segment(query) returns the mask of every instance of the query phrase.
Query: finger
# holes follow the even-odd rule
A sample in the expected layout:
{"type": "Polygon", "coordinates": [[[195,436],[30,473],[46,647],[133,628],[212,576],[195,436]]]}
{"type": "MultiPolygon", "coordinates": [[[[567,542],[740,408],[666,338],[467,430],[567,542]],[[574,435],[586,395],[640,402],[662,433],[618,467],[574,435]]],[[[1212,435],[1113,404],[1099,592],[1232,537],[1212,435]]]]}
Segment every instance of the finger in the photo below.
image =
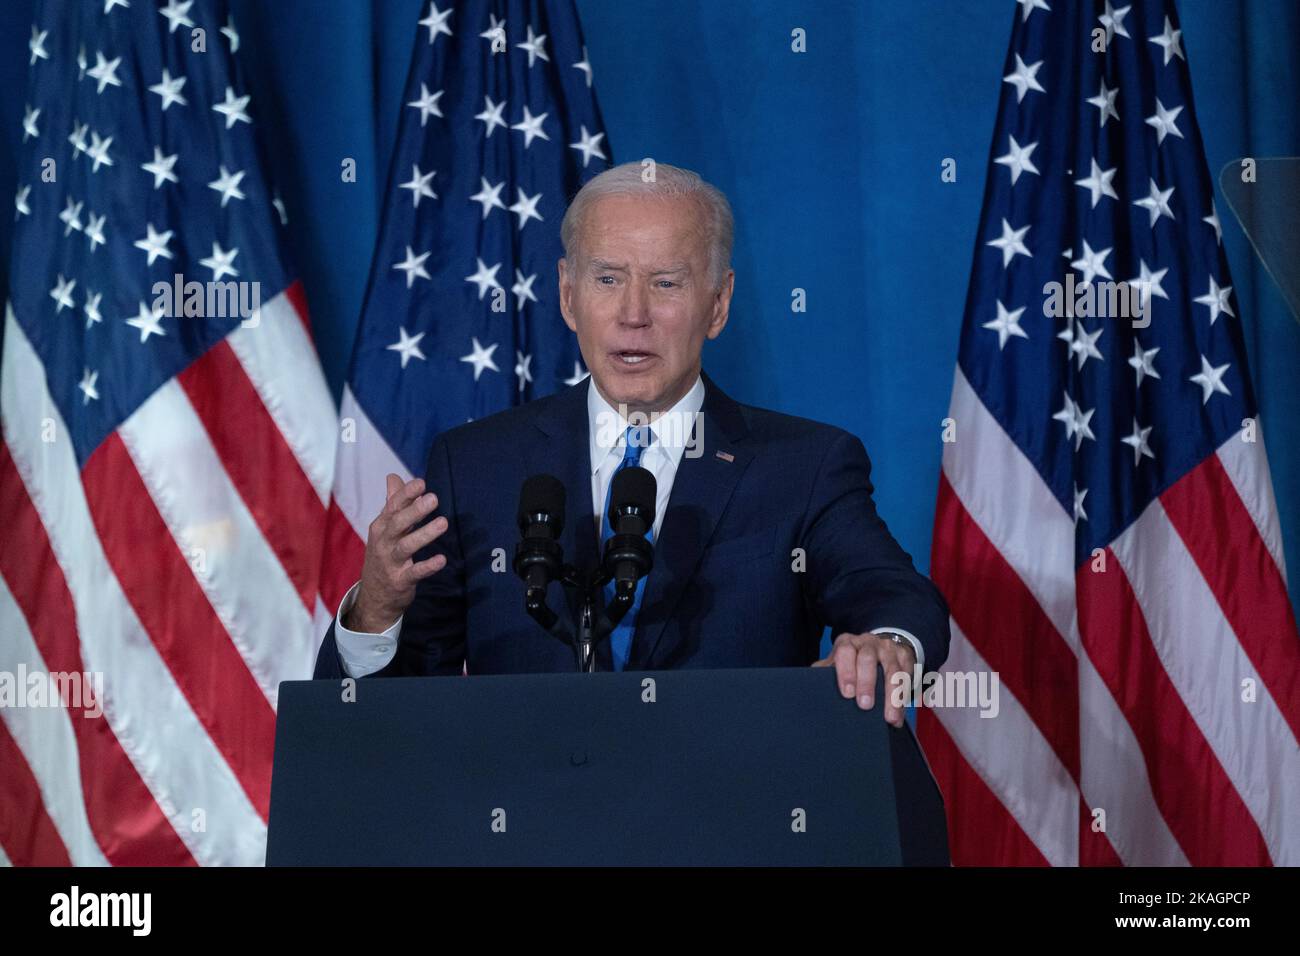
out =
{"type": "Polygon", "coordinates": [[[399,491],[403,484],[399,476],[392,473],[386,474],[386,501],[394,496],[399,491]]]}
{"type": "Polygon", "coordinates": [[[399,486],[386,502],[383,513],[394,514],[406,507],[425,491],[425,484],[423,479],[417,478],[399,486]]]}
{"type": "Polygon", "coordinates": [[[404,569],[403,575],[409,583],[415,583],[436,573],[446,566],[447,560],[444,555],[438,554],[426,560],[412,563],[404,569]]]}
{"type": "Polygon", "coordinates": [[[831,654],[831,658],[837,674],[837,679],[842,696],[846,698],[854,698],[856,685],[855,681],[856,673],[854,663],[856,656],[856,651],[851,643],[837,638],[831,654]]]}
{"type": "Polygon", "coordinates": [[[874,703],[876,679],[877,654],[874,647],[870,643],[858,648],[856,659],[857,695],[857,704],[863,709],[871,709],[874,703]]]}
{"type": "Polygon", "coordinates": [[[436,509],[438,504],[438,498],[434,493],[430,492],[416,498],[403,508],[391,515],[391,526],[398,538],[405,535],[411,527],[436,509]]]}
{"type": "Polygon", "coordinates": [[[408,534],[397,542],[394,551],[395,556],[400,560],[404,561],[412,556],[424,547],[442,535],[448,527],[447,517],[441,516],[408,534]]]}
{"type": "Polygon", "coordinates": [[[903,719],[903,709],[895,702],[895,691],[902,685],[895,679],[895,675],[906,674],[905,668],[899,664],[895,658],[884,662],[885,676],[885,682],[882,691],[884,698],[884,716],[885,720],[895,726],[901,726],[903,719]]]}

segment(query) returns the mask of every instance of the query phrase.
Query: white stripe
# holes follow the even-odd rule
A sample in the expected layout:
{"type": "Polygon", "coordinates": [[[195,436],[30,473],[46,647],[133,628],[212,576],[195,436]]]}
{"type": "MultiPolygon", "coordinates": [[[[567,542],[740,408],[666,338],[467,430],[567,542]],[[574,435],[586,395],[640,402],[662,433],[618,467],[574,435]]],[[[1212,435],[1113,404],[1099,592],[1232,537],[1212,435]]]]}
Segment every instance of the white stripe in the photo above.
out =
{"type": "Polygon", "coordinates": [[[322,502],[327,504],[333,477],[338,429],[335,407],[326,384],[315,347],[286,293],[281,293],[263,306],[257,316],[257,325],[239,326],[226,339],[322,502]]]}
{"type": "Polygon", "coordinates": [[[335,477],[334,496],[341,510],[363,542],[367,539],[369,525],[381,511],[387,501],[385,475],[392,473],[399,475],[404,482],[412,477],[402,462],[370,420],[346,385],[341,401],[340,420],[343,439],[340,444],[335,477]]]}
{"type": "Polygon", "coordinates": [[[1279,708],[1240,645],[1213,594],[1158,499],[1111,545],[1129,580],[1147,624],[1152,643],[1170,679],[1261,830],[1275,865],[1300,865],[1300,748],[1279,708]],[[1249,704],[1242,701],[1242,680],[1254,677],[1257,699],[1249,704]]]}
{"type": "Polygon", "coordinates": [[[1262,428],[1256,420],[1254,442],[1243,441],[1244,430],[1229,438],[1218,450],[1218,456],[1246,509],[1251,516],[1262,540],[1278,567],[1284,581],[1287,577],[1284,550],[1268,460],[1264,444],[1262,428]]]}
{"type": "Polygon", "coordinates": [[[21,328],[8,309],[0,374],[0,421],[18,471],[47,532],[54,552],[73,596],[85,668],[105,673],[105,717],[162,811],[201,864],[261,865],[264,861],[265,826],[232,771],[199,722],[130,606],[107,560],[93,524],[65,425],[47,390],[44,368],[21,328]],[[205,810],[207,832],[194,832],[190,823],[194,809],[205,810]],[[42,421],[50,419],[57,441],[41,442],[42,421]]]}
{"type": "Polygon", "coordinates": [[[280,681],[299,679],[310,672],[316,641],[311,618],[294,585],[232,483],[202,423],[181,386],[174,379],[163,385],[119,427],[119,434],[162,517],[227,633],[274,708],[280,681]]]}
{"type": "MultiPolygon", "coordinates": [[[[960,753],[1017,821],[1031,841],[1053,866],[1078,865],[1079,793],[1073,779],[1024,708],[1004,684],[998,694],[998,711],[996,717],[981,717],[977,707],[936,707],[932,711],[955,741],[960,753]]],[[[953,621],[949,656],[941,672],[989,673],[990,667],[953,621]]]]}
{"type": "MultiPolygon", "coordinates": [[[[1125,863],[1160,865],[1186,862],[1155,801],[1141,747],[1124,714],[1082,648],[1076,610],[1073,521],[1034,467],[985,406],[957,367],[950,416],[955,420],[957,441],[944,447],[943,471],[968,514],[1013,569],[1078,658],[1081,743],[1079,788],[1090,808],[1107,808],[1107,835],[1125,863]]],[[[1072,833],[1077,829],[1077,820],[1069,823],[1072,833]]]]}
{"type": "MultiPolygon", "coordinates": [[[[107,864],[89,822],[81,783],[79,750],[70,715],[60,702],[41,707],[15,706],[0,707],[0,715],[24,755],[39,786],[43,805],[66,847],[72,864],[78,866],[102,866],[107,864]]],[[[24,616],[7,583],[0,576],[0,669],[16,676],[19,665],[24,666],[27,674],[45,675],[48,671],[24,616]]],[[[27,687],[15,687],[17,695],[25,695],[27,687]]]]}
{"type": "Polygon", "coordinates": [[[0,846],[0,867],[12,867],[12,862],[5,852],[3,846],[0,846]]]}

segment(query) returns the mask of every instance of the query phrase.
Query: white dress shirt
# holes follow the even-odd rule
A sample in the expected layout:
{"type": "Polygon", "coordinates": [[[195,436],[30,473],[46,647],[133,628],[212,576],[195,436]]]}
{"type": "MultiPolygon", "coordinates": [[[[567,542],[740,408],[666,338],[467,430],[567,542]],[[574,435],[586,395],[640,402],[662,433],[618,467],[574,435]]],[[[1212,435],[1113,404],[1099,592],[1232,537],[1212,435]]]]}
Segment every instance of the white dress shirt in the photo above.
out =
{"type": "MultiPolygon", "coordinates": [[[[627,427],[631,425],[648,425],[654,437],[642,452],[640,464],[655,476],[657,488],[653,539],[657,542],[675,478],[684,454],[689,447],[697,455],[701,446],[692,440],[694,423],[704,403],[705,387],[698,376],[692,388],[668,410],[648,420],[635,415],[626,418],[602,396],[590,376],[587,397],[592,501],[596,535],[598,540],[608,487],[625,453],[627,427]]],[[[355,632],[343,626],[342,619],[355,602],[359,582],[350,589],[341,602],[335,619],[335,640],[345,673],[357,679],[387,666],[396,654],[402,618],[378,634],[355,632]]],[[[923,651],[919,639],[905,630],[889,627],[876,631],[897,634],[908,640],[915,652],[918,663],[923,666],[923,651]]]]}

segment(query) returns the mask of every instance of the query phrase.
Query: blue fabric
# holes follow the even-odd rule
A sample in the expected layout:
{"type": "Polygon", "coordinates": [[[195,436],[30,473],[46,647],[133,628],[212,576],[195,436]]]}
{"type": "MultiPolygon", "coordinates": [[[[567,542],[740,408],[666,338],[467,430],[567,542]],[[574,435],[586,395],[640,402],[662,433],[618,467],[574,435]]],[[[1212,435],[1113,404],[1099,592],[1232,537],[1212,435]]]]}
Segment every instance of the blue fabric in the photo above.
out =
{"type": "MultiPolygon", "coordinates": [[[[632,605],[610,634],[610,643],[614,669],[620,671],[624,669],[629,655],[636,620],[643,598],[647,577],[643,577],[638,581],[632,605]]],[[[653,433],[648,426],[629,426],[625,433],[625,449],[624,456],[614,474],[628,467],[638,467],[644,450],[653,441],[653,433]]],[[[613,482],[612,477],[607,490],[602,517],[601,543],[603,547],[614,534],[608,518],[612,498],[613,482]]],[[[604,597],[607,605],[614,599],[615,587],[612,579],[606,586],[604,597]]],[[[653,542],[653,527],[647,529],[645,536],[647,540],[653,542]]]]}
{"type": "MultiPolygon", "coordinates": [[[[737,215],[737,284],[731,324],[705,352],[706,365],[737,398],[839,425],[858,435],[877,456],[877,501],[903,545],[927,568],[940,456],[940,424],[947,411],[1004,61],[1018,5],[1005,0],[940,3],[656,0],[642,3],[577,0],[614,159],[656,158],[697,169],[729,194],[737,215]],[[791,53],[791,30],[806,30],[807,53],[791,53]],[[792,289],[806,290],[808,312],[791,312],[792,289]],[[940,181],[941,162],[957,162],[957,182],[940,181]]],[[[290,232],[329,381],[340,390],[371,262],[405,78],[426,0],[233,0],[254,102],[269,115],[270,157],[290,215],[290,232]],[[338,165],[346,156],[358,160],[358,182],[342,183],[338,165]]],[[[1212,173],[1240,156],[1300,156],[1300,5],[1293,0],[1181,0],[1179,7],[1196,108],[1212,173]]],[[[1216,188],[1224,238],[1262,416],[1289,565],[1300,569],[1300,332],[1216,188]]],[[[7,0],[0,4],[0,256],[7,257],[34,0],[7,0]]],[[[1300,573],[1291,574],[1292,600],[1300,600],[1300,573]]]]}

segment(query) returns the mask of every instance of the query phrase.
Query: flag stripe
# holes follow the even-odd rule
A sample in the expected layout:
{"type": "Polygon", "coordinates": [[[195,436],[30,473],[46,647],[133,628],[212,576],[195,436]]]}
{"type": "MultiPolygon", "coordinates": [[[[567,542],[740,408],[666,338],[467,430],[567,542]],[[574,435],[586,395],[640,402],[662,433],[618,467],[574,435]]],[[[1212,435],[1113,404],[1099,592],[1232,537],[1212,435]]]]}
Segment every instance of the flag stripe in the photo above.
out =
{"type": "Polygon", "coordinates": [[[1285,557],[1269,465],[1263,433],[1257,420],[1251,440],[1247,440],[1244,428],[1217,449],[1217,456],[1275,563],[1284,582],[1287,576],[1285,557]]]}
{"type": "MultiPolygon", "coordinates": [[[[192,864],[194,859],[160,810],[104,717],[87,717],[84,708],[67,709],[79,755],[77,775],[89,822],[98,844],[112,865],[169,865],[192,864]]],[[[0,574],[17,607],[0,612],[0,616],[12,621],[12,613],[22,614],[44,666],[51,672],[83,675],[87,673],[78,642],[73,600],[40,519],[26,494],[6,444],[0,441],[0,523],[14,539],[25,543],[21,554],[12,549],[0,549],[0,574]]],[[[5,633],[15,635],[18,625],[5,626],[5,633]]],[[[72,778],[64,785],[72,788],[72,778]]]]}
{"type": "MultiPolygon", "coordinates": [[[[280,681],[301,678],[310,666],[315,638],[309,611],[300,602],[284,566],[268,544],[225,471],[204,428],[180,385],[175,380],[159,388],[117,431],[188,568],[268,701],[274,706],[280,681]]],[[[290,492],[291,500],[315,502],[309,493],[304,499],[300,488],[290,492]]]]}
{"type": "Polygon", "coordinates": [[[362,542],[366,541],[369,524],[381,511],[387,499],[385,477],[389,473],[397,474],[404,483],[414,477],[390,446],[357,401],[350,388],[345,385],[340,410],[340,419],[344,432],[341,444],[333,498],[362,542]]]}
{"type": "Polygon", "coordinates": [[[1119,563],[1108,549],[1106,571],[1097,573],[1088,564],[1079,570],[1080,624],[1085,647],[1141,743],[1148,774],[1158,805],[1192,865],[1237,866],[1267,864],[1269,856],[1260,831],[1166,673],[1154,649],[1138,603],[1119,563]],[[1187,767],[1197,768],[1194,786],[1189,784],[1187,767]]]}
{"type": "Polygon", "coordinates": [[[346,593],[359,578],[364,558],[365,541],[358,537],[351,524],[341,510],[337,501],[331,501],[327,522],[327,533],[326,552],[329,558],[322,572],[321,596],[331,616],[338,611],[339,606],[346,593]]]}
{"type": "Polygon", "coordinates": [[[10,733],[6,717],[0,720],[0,766],[5,769],[0,775],[0,856],[7,857],[9,864],[20,866],[70,867],[72,861],[55,825],[47,813],[39,785],[18,743],[10,733]]]}

